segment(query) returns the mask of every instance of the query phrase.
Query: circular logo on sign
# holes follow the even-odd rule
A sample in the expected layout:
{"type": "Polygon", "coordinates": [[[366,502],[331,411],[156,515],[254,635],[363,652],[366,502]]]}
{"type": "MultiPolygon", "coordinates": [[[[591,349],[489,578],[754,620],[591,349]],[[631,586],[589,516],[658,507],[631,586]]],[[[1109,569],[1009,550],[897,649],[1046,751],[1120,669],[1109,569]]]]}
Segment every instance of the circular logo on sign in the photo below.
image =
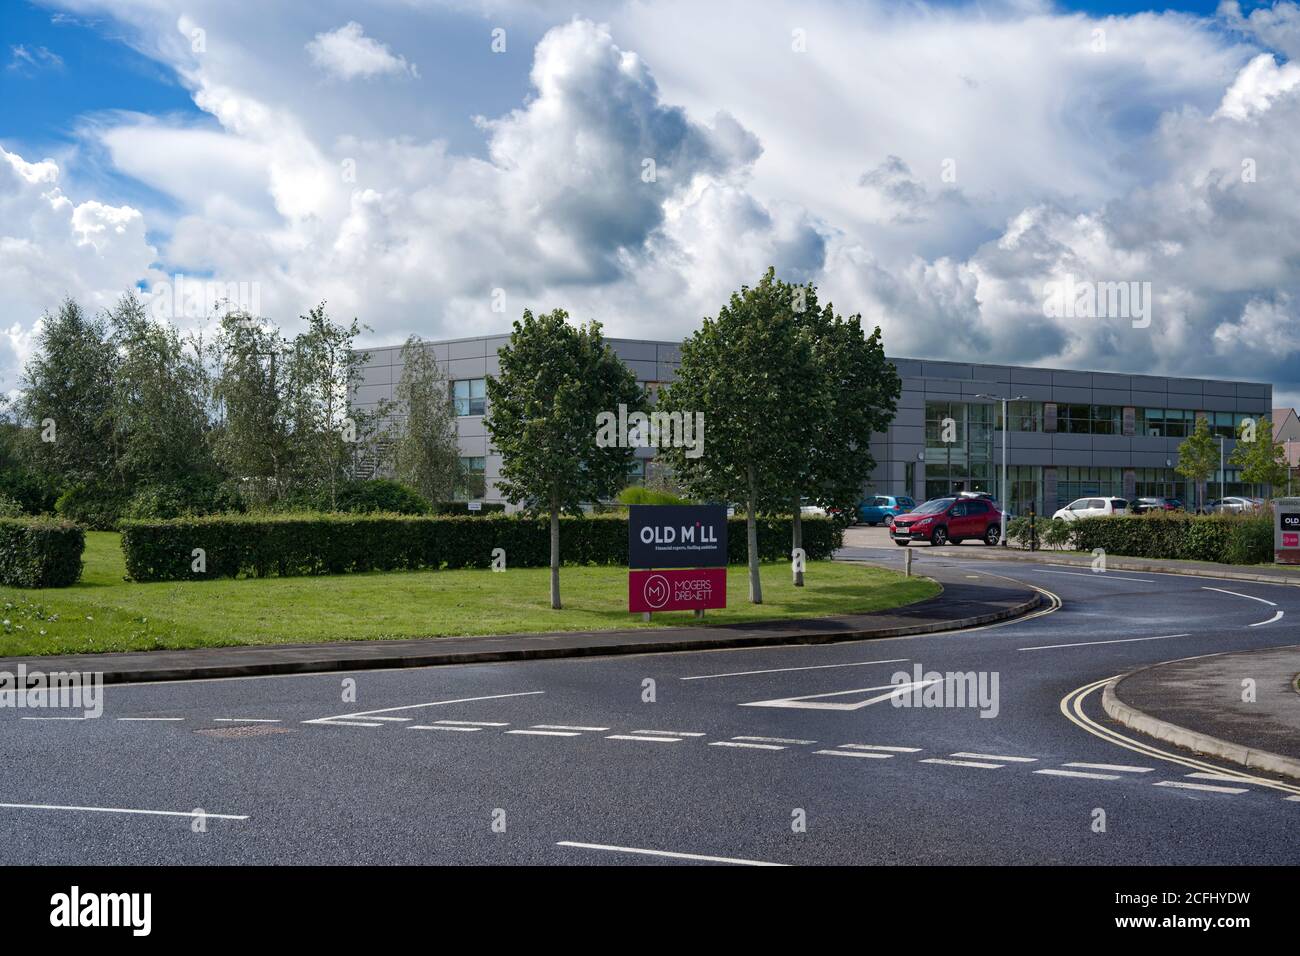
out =
{"type": "Polygon", "coordinates": [[[670,585],[666,578],[657,574],[647,578],[643,587],[643,595],[647,604],[654,608],[664,607],[668,602],[670,594],[670,585]]]}

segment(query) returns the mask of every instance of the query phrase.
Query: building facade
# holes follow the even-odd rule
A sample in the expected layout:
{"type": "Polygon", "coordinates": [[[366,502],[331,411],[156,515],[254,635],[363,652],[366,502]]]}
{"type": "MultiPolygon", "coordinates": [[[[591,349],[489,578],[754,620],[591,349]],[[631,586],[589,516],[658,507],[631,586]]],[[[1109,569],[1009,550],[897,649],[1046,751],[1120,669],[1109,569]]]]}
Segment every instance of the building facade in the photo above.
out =
{"type": "MultiPolygon", "coordinates": [[[[863,477],[864,493],[903,494],[922,500],[966,490],[999,493],[1002,440],[1001,403],[985,396],[1010,398],[1007,452],[1010,508],[1015,513],[1049,513],[1077,498],[1094,495],[1175,497],[1190,503],[1205,497],[1257,493],[1230,467],[1211,477],[1204,489],[1194,489],[1176,471],[1179,444],[1192,432],[1198,418],[1207,418],[1212,434],[1222,438],[1225,464],[1235,445],[1236,430],[1243,420],[1271,414],[1272,385],[1240,381],[1192,379],[898,358],[893,360],[902,380],[902,393],[892,426],[872,439],[875,471],[863,477]]],[[[429,343],[451,384],[464,467],[484,479],[486,501],[501,500],[494,483],[501,461],[489,444],[482,418],[486,410],[485,379],[498,373],[497,351],[509,338],[500,335],[429,343]]],[[[680,357],[680,343],[610,338],[607,342],[651,392],[673,380],[680,357]]],[[[366,407],[391,398],[401,374],[401,347],[373,349],[354,402],[366,407]]],[[[652,452],[642,449],[632,480],[640,480],[652,452]]]]}

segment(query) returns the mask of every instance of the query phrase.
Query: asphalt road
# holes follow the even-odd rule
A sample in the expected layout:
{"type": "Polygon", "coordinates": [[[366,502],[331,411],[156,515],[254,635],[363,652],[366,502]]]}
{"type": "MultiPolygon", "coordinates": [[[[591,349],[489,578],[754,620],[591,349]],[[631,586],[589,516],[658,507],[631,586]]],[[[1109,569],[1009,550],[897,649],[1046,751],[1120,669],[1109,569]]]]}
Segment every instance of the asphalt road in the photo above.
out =
{"type": "MultiPolygon", "coordinates": [[[[848,644],[107,687],[102,719],[52,720],[0,709],[0,863],[181,864],[283,863],[684,864],[714,860],[791,864],[1297,864],[1300,856],[1300,788],[1191,757],[1115,726],[1101,713],[1099,682],[1140,665],[1206,653],[1296,643],[1300,592],[1292,588],[1128,572],[1093,574],[1043,566],[930,558],[917,548],[918,571],[930,559],[1027,582],[1059,596],[1060,607],[1020,621],[957,633],[848,644]],[[995,694],[978,706],[895,706],[894,673],[975,672],[995,694]],[[342,699],[348,680],[355,681],[355,701],[342,699]]],[[[898,562],[901,549],[846,550],[842,556],[898,562]]]]}

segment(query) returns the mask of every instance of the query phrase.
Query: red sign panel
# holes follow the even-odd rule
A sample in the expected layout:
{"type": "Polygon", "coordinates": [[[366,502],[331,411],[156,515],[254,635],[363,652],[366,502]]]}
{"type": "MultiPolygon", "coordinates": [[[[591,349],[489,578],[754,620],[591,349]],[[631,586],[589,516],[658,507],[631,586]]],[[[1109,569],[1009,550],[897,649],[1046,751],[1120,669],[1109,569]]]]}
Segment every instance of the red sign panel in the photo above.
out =
{"type": "Polygon", "coordinates": [[[1281,536],[1282,538],[1282,544],[1284,548],[1300,548],[1300,533],[1290,532],[1283,531],[1281,536]]]}
{"type": "Polygon", "coordinates": [[[633,570],[629,572],[629,611],[634,612],[653,612],[679,610],[717,609],[726,607],[726,568],[712,568],[693,570],[633,570]]]}

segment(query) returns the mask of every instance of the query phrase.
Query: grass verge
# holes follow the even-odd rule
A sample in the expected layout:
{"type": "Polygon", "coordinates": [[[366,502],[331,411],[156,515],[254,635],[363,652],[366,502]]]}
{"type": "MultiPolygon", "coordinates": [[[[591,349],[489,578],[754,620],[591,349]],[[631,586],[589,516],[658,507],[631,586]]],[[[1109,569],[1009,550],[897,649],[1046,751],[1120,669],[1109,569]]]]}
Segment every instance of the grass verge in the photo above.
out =
{"type": "MultiPolygon", "coordinates": [[[[562,611],[549,609],[548,569],[427,571],[353,574],[339,576],[144,583],[127,582],[118,534],[87,532],[82,582],[70,588],[35,590],[0,588],[0,656],[96,652],[252,644],[680,626],[695,623],[685,612],[659,614],[649,626],[627,611],[627,570],[607,567],[563,567],[561,573],[562,611]]],[[[707,612],[705,625],[858,613],[891,608],[932,597],[941,589],[934,582],[856,563],[812,562],[807,567],[805,588],[794,588],[787,563],[763,565],[764,605],[754,606],[747,601],[747,574],[744,566],[728,569],[728,609],[707,612]]]]}

